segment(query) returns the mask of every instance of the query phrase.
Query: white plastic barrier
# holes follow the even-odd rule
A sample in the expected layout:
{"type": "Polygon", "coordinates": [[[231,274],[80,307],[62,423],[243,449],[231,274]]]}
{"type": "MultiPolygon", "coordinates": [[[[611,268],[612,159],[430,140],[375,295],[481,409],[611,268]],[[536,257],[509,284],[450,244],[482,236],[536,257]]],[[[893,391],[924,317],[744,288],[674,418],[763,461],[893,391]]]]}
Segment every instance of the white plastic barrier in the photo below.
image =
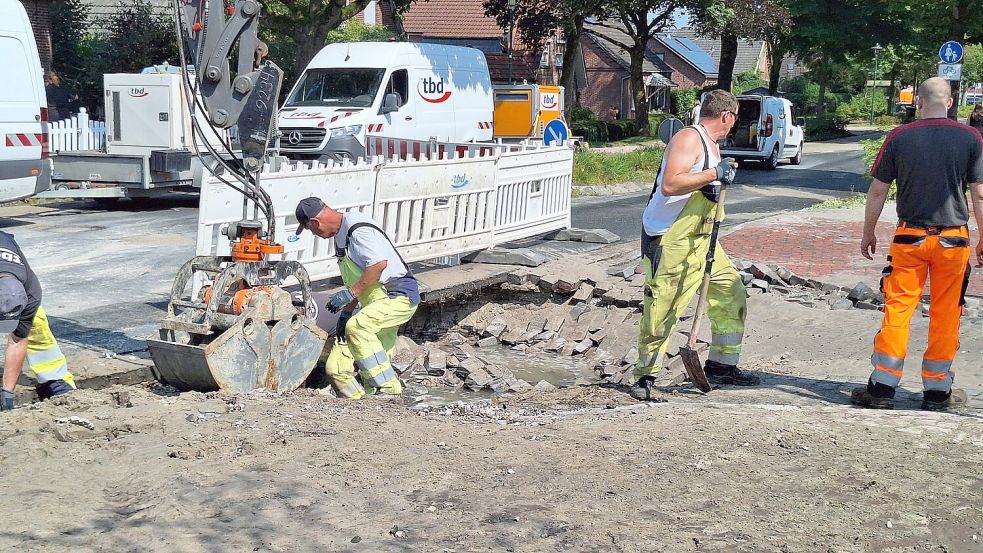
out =
{"type": "MultiPolygon", "coordinates": [[[[275,201],[276,241],[287,248],[282,259],[302,261],[314,281],[338,275],[333,243],[306,233],[296,236],[295,206],[304,197],[316,196],[340,211],[356,210],[370,214],[388,234],[408,262],[435,259],[481,250],[516,239],[528,238],[570,226],[573,150],[564,146],[481,144],[439,144],[430,142],[392,140],[379,145],[388,153],[389,144],[412,157],[415,143],[420,146],[420,160],[376,157],[353,164],[286,166],[277,172],[263,172],[261,183],[275,201]]],[[[225,226],[242,218],[242,197],[213,175],[203,182],[200,197],[197,255],[230,255],[230,240],[220,233],[225,226]]]]}
{"type": "Polygon", "coordinates": [[[100,150],[104,148],[106,134],[104,122],[96,121],[90,121],[86,108],[80,108],[80,112],[76,115],[66,119],[49,123],[49,141],[51,153],[86,150],[100,150]]]}

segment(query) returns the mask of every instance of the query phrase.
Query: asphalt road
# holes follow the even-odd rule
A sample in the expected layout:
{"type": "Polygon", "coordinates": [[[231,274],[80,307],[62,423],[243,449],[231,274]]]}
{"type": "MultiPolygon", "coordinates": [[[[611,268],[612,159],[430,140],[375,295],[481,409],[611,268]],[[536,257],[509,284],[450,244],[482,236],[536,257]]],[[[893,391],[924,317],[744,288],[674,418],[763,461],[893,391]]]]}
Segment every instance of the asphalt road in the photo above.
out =
{"type": "MultiPolygon", "coordinates": [[[[120,353],[144,351],[146,337],[155,332],[164,313],[174,277],[181,265],[195,254],[196,196],[179,196],[104,209],[86,201],[45,205],[41,208],[23,205],[0,206],[0,229],[14,233],[44,287],[44,304],[54,331],[69,354],[78,347],[120,353]]],[[[739,172],[738,185],[731,190],[727,202],[730,225],[784,211],[804,208],[817,202],[864,188],[859,152],[808,155],[800,167],[783,165],[774,172],[746,167],[739,172]]],[[[606,228],[629,240],[636,240],[646,193],[611,199],[579,199],[574,202],[573,223],[579,228],[606,228]]],[[[547,255],[569,250],[568,242],[536,245],[547,255]]]]}

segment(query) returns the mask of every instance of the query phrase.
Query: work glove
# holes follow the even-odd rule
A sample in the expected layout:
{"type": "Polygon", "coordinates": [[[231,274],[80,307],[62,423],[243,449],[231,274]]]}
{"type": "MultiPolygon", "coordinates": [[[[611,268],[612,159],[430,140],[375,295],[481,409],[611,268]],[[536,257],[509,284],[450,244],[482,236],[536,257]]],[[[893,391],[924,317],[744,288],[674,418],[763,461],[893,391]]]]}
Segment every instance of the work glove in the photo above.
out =
{"type": "Polygon", "coordinates": [[[342,311],[340,315],[337,323],[336,332],[336,337],[340,340],[344,341],[347,339],[347,335],[346,330],[347,324],[353,316],[353,312],[349,311],[342,311]]]}
{"type": "Polygon", "coordinates": [[[326,307],[330,313],[336,313],[349,304],[355,299],[351,291],[346,288],[341,291],[337,292],[330,297],[326,307]]]}
{"type": "Polygon", "coordinates": [[[0,389],[0,407],[0,411],[9,411],[14,409],[15,405],[15,397],[14,393],[5,389],[0,389]]]}
{"type": "Polygon", "coordinates": [[[737,163],[735,159],[727,157],[721,160],[715,168],[716,174],[716,178],[721,184],[728,185],[732,184],[736,176],[737,163]]]}

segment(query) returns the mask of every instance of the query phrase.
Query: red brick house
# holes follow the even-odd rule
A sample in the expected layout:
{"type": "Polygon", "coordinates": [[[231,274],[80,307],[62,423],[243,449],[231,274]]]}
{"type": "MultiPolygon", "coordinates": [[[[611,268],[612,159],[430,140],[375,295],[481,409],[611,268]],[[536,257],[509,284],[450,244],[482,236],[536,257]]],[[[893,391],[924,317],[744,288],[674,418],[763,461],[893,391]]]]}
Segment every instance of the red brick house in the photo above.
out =
{"type": "Polygon", "coordinates": [[[37,44],[41,60],[42,65],[45,71],[50,70],[52,65],[52,47],[51,32],[49,12],[49,0],[21,0],[31,23],[37,44]]]}

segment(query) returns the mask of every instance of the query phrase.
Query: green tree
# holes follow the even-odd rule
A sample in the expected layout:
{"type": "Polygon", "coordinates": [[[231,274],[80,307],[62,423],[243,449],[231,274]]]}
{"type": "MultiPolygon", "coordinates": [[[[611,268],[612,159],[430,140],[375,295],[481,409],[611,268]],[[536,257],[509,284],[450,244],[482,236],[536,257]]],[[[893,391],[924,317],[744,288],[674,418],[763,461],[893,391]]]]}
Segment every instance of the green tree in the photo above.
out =
{"type": "Polygon", "coordinates": [[[49,5],[49,10],[51,25],[52,55],[52,67],[60,76],[64,85],[73,90],[79,90],[81,77],[84,73],[83,44],[88,23],[89,11],[88,5],[81,0],[52,0],[49,5]]]}

